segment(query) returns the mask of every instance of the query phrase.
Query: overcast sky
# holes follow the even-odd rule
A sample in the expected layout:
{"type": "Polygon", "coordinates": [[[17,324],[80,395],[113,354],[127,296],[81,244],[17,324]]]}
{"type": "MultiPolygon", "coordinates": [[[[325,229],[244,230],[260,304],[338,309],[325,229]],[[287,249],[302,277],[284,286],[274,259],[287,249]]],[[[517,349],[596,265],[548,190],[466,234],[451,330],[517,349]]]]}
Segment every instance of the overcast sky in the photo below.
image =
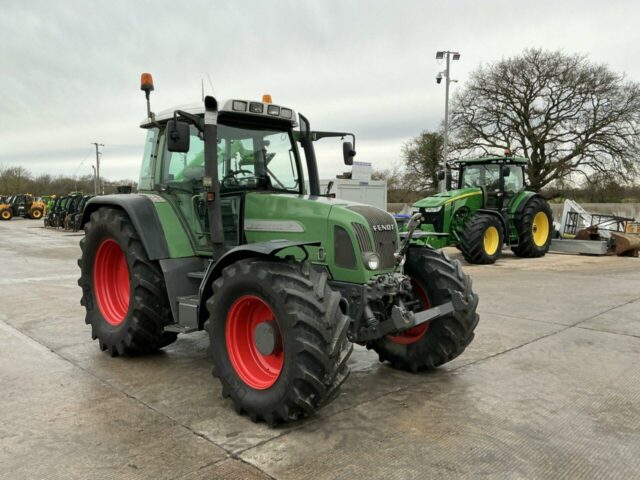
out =
{"type": "MultiPolygon", "coordinates": [[[[444,67],[435,60],[436,49],[460,50],[462,60],[453,64],[452,78],[459,79],[458,89],[476,66],[515,54],[530,46],[584,53],[640,81],[640,1],[505,1],[400,1],[147,1],[58,1],[0,0],[0,165],[21,165],[36,173],[91,174],[93,140],[104,143],[102,173],[109,179],[137,178],[144,133],[138,126],[145,115],[144,95],[139,89],[140,72],[152,72],[156,84],[151,103],[154,111],[200,100],[202,78],[210,95],[209,74],[218,98],[258,98],[269,92],[275,101],[307,115],[314,129],[355,131],[359,161],[372,161],[377,169],[399,163],[401,144],[424,129],[437,129],[444,116],[444,85],[436,85],[435,76],[444,67]]],[[[319,152],[321,175],[328,178],[343,170],[339,141],[328,141],[319,152]]]]}

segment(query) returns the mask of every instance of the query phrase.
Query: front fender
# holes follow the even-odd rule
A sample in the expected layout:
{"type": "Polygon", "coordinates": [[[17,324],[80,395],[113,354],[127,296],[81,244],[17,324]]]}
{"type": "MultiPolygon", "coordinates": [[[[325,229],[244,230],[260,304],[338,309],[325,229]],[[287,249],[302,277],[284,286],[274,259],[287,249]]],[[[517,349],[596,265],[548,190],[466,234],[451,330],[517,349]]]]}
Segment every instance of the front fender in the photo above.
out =
{"type": "Polygon", "coordinates": [[[279,252],[285,249],[293,247],[299,247],[304,250],[304,246],[319,246],[322,244],[316,241],[311,242],[288,240],[273,240],[242,245],[232,248],[216,261],[210,262],[205,271],[204,276],[199,289],[198,320],[200,330],[206,320],[206,301],[212,296],[212,284],[221,274],[224,268],[243,259],[259,257],[262,258],[275,256],[279,252]]]}
{"type": "Polygon", "coordinates": [[[503,228],[503,238],[505,243],[510,244],[510,232],[508,220],[496,210],[484,209],[478,209],[475,213],[481,213],[493,216],[497,218],[500,222],[503,228]]]}

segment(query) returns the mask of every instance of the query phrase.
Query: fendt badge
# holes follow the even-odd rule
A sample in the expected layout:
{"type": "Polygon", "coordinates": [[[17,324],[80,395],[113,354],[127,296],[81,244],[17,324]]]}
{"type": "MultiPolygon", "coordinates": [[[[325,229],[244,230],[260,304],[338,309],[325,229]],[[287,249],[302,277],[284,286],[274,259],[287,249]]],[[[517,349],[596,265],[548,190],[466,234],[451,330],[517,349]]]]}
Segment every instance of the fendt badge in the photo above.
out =
{"type": "Polygon", "coordinates": [[[395,228],[396,227],[392,224],[387,224],[383,225],[373,225],[372,227],[374,231],[393,231],[395,228]]]}

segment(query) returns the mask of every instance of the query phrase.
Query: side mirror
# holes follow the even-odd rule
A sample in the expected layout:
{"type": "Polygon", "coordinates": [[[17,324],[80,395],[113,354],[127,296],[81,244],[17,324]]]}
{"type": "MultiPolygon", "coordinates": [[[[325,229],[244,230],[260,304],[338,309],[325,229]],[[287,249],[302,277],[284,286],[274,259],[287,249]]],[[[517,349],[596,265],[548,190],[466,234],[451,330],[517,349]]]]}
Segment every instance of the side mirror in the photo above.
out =
{"type": "Polygon", "coordinates": [[[502,168],[502,174],[505,178],[511,175],[511,170],[510,166],[506,165],[503,165],[502,168]]]}
{"type": "Polygon", "coordinates": [[[168,151],[172,152],[185,153],[189,151],[190,141],[190,131],[189,124],[186,122],[173,120],[169,120],[167,124],[167,147],[168,151]]]}
{"type": "Polygon", "coordinates": [[[437,173],[437,177],[438,181],[443,181],[445,178],[445,174],[444,170],[439,170],[437,173]]]}
{"type": "Polygon", "coordinates": [[[344,164],[349,166],[353,165],[353,160],[356,154],[356,152],[357,151],[353,150],[353,147],[351,142],[344,141],[346,142],[343,142],[343,152],[344,164]]]}

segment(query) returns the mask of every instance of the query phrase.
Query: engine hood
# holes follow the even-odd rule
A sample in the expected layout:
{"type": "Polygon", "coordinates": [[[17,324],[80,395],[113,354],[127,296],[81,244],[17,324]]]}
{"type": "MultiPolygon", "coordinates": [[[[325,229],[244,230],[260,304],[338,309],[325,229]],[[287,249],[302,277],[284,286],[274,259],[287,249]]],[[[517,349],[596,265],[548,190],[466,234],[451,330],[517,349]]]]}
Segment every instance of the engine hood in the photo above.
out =
{"type": "Polygon", "coordinates": [[[432,196],[424,198],[413,204],[413,208],[430,208],[439,207],[457,200],[468,197],[482,194],[481,188],[465,188],[463,189],[459,189],[442,192],[432,196]]]}

